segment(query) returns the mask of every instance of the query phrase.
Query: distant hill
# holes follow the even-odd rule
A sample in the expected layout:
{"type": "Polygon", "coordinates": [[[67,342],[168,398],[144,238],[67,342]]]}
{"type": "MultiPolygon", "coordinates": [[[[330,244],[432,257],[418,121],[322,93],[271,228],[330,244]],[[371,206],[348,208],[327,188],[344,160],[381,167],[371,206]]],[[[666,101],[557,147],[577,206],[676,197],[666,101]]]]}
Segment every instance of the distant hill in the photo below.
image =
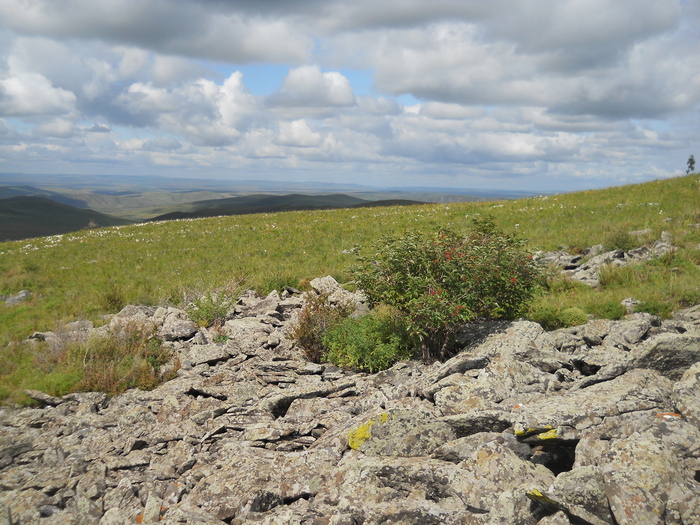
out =
{"type": "Polygon", "coordinates": [[[57,192],[42,189],[31,186],[23,185],[18,185],[16,186],[0,186],[0,200],[15,197],[23,196],[44,197],[52,200],[58,202],[79,208],[89,208],[87,202],[81,199],[70,197],[57,192]]]}
{"type": "Polygon", "coordinates": [[[89,227],[102,227],[129,224],[134,222],[113,217],[88,209],[79,208],[58,202],[46,197],[36,196],[19,196],[0,199],[0,241],[18,240],[27,238],[60,234],[76,231],[89,227]]]}
{"type": "Polygon", "coordinates": [[[153,221],[221,216],[290,211],[359,207],[422,204],[423,202],[397,199],[378,201],[370,201],[342,194],[322,195],[305,195],[301,194],[277,195],[258,194],[238,197],[212,200],[198,201],[181,206],[180,210],[160,215],[149,219],[153,221]]]}

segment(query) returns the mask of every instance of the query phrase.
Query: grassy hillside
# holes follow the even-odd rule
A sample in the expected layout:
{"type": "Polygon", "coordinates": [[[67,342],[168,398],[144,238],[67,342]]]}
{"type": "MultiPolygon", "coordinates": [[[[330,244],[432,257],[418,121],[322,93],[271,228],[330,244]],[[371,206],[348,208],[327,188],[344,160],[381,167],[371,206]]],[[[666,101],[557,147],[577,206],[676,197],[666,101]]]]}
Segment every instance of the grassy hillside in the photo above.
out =
{"type": "MultiPolygon", "coordinates": [[[[186,296],[224,288],[240,280],[264,294],[285,285],[302,286],[312,278],[329,274],[344,283],[350,279],[348,268],[355,258],[347,252],[356,244],[369,244],[383,233],[399,233],[414,229],[424,231],[440,226],[466,228],[471,216],[489,214],[505,231],[516,231],[528,240],[531,250],[565,249],[574,253],[597,243],[613,247],[632,230],[652,230],[638,242],[651,242],[667,230],[680,250],[659,260],[606,276],[605,285],[596,289],[555,280],[531,306],[533,319],[542,311],[576,306],[590,314],[609,317],[623,298],[635,297],[650,311],[667,314],[674,308],[700,302],[700,227],[700,179],[693,175],[624,187],[511,201],[441,204],[401,207],[360,208],[250,215],[150,223],[87,230],[28,241],[0,243],[0,295],[9,295],[28,288],[33,298],[13,308],[0,303],[0,346],[24,339],[34,331],[54,329],[59,323],[81,319],[99,320],[101,314],[117,312],[124,304],[180,304],[186,296]]],[[[0,357],[0,382],[19,381],[18,388],[32,388],[14,376],[25,358],[0,357]]]]}
{"type": "Polygon", "coordinates": [[[29,196],[20,196],[0,200],[0,240],[16,240],[34,237],[62,234],[90,227],[102,227],[129,224],[130,221],[109,216],[92,210],[77,208],[45,197],[29,196]]]}

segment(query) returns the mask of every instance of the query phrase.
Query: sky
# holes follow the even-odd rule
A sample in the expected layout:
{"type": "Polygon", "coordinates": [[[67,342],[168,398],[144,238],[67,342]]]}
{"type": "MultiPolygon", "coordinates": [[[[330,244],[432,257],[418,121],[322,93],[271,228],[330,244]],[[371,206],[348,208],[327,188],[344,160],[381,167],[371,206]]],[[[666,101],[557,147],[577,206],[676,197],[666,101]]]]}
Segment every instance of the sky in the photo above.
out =
{"type": "Polygon", "coordinates": [[[690,155],[700,156],[700,0],[1,0],[0,5],[0,173],[131,175],[351,183],[387,188],[430,187],[547,191],[567,191],[633,183],[682,175],[690,155]]]}

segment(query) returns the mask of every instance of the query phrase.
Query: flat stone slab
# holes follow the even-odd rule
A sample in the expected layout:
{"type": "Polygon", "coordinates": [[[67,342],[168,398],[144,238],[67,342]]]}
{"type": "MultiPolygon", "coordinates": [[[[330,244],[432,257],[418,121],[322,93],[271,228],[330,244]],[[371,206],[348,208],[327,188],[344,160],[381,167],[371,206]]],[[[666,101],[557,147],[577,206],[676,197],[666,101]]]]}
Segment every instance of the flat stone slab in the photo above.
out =
{"type": "Polygon", "coordinates": [[[672,383],[654,371],[635,369],[609,381],[595,384],[584,389],[549,397],[541,402],[526,403],[513,410],[513,416],[515,435],[522,439],[528,439],[534,443],[573,440],[578,440],[582,435],[603,424],[604,419],[614,418],[625,414],[656,409],[660,411],[672,411],[671,401],[672,383]]]}
{"type": "Polygon", "coordinates": [[[375,456],[428,456],[438,447],[445,442],[456,438],[456,434],[450,425],[422,412],[398,409],[383,412],[355,428],[348,435],[348,443],[350,448],[360,451],[367,455],[375,456]]]}

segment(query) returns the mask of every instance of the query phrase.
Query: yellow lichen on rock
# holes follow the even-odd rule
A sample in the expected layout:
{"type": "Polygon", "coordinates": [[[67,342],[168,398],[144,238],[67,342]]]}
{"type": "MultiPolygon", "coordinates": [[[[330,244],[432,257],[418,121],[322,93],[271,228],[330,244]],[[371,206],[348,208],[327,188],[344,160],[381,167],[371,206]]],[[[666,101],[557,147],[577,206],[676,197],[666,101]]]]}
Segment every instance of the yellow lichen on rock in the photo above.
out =
{"type": "MultiPolygon", "coordinates": [[[[515,428],[514,434],[518,437],[524,437],[543,432],[543,430],[552,431],[553,427],[550,425],[535,428],[521,429],[515,428]]],[[[548,434],[550,432],[544,432],[548,434]]]]}
{"type": "Polygon", "coordinates": [[[556,429],[552,429],[548,431],[537,435],[536,438],[540,440],[546,440],[555,439],[558,437],[556,429]]]}
{"type": "Polygon", "coordinates": [[[540,491],[536,489],[532,489],[525,494],[531,500],[551,509],[560,510],[565,510],[563,506],[558,502],[547,496],[540,491]]]}
{"type": "Polygon", "coordinates": [[[371,427],[376,423],[382,423],[387,421],[389,417],[388,413],[383,413],[373,418],[353,431],[348,436],[348,443],[349,447],[357,451],[367,439],[371,437],[371,427]]]}

